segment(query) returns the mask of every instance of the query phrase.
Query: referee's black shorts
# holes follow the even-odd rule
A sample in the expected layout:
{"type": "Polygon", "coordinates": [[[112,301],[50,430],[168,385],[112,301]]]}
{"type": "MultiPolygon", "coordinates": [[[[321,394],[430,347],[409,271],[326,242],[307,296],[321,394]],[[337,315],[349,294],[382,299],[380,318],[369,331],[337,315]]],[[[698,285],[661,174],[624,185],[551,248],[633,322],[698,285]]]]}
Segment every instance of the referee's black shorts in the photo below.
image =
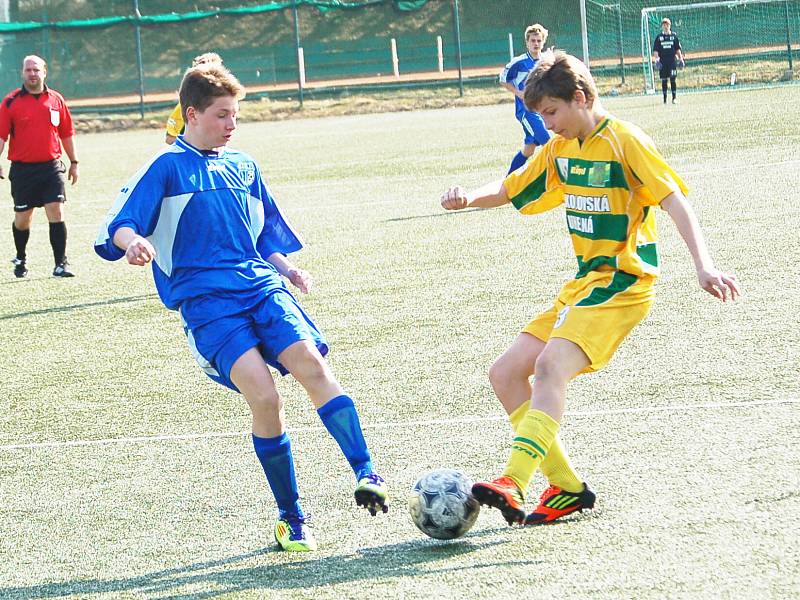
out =
{"type": "Polygon", "coordinates": [[[14,200],[14,212],[22,212],[54,202],[66,202],[65,185],[65,176],[66,168],[62,160],[53,160],[48,162],[32,163],[12,162],[9,172],[9,179],[11,183],[11,195],[14,200]]]}

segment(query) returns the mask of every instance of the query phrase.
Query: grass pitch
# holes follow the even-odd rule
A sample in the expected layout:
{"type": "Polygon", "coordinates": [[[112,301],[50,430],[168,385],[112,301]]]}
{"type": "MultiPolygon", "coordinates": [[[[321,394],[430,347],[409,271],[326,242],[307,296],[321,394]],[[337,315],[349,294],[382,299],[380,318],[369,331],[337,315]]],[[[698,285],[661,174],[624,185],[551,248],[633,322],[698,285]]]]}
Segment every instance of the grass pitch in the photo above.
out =
{"type": "MultiPolygon", "coordinates": [[[[506,460],[510,431],[484,373],[528,319],[547,307],[575,267],[560,211],[523,219],[510,208],[447,214],[438,207],[439,194],[451,183],[473,186],[503,175],[521,140],[511,105],[243,124],[234,144],[256,156],[282,208],[308,244],[294,259],[315,276],[316,289],[301,302],[329,337],[331,365],[357,403],[378,465],[391,483],[395,502],[387,516],[371,518],[352,502],[353,476],[301,390],[289,377],[278,382],[286,401],[303,500],[315,519],[320,551],[303,557],[280,553],[271,541],[274,506],[248,437],[249,415],[244,400],[205,379],[187,350],[177,317],[160,306],[148,270],[103,262],[90,250],[98,225],[123,182],[161,145],[160,130],[79,136],[82,177],[68,201],[69,254],[78,278],[52,279],[45,218],[38,212],[29,247],[30,276],[22,281],[0,272],[0,370],[3,374],[0,421],[0,597],[6,598],[234,598],[590,597],[594,598],[795,597],[800,591],[800,482],[798,345],[800,288],[795,250],[800,223],[797,184],[799,131],[793,111],[798,89],[784,88],[680,96],[680,106],[662,106],[658,97],[616,98],[605,103],[613,113],[643,126],[687,183],[716,262],[739,275],[747,294],[739,303],[723,305],[698,289],[689,256],[669,219],[659,214],[663,270],[652,314],[625,342],[607,369],[571,384],[562,434],[576,466],[598,492],[597,510],[541,528],[508,528],[497,511],[484,510],[468,536],[446,544],[422,537],[406,515],[405,492],[425,469],[452,465],[479,479],[497,474],[506,460]]],[[[11,235],[0,236],[0,256],[13,257],[11,235]]],[[[530,500],[544,484],[536,478],[530,500]]]]}

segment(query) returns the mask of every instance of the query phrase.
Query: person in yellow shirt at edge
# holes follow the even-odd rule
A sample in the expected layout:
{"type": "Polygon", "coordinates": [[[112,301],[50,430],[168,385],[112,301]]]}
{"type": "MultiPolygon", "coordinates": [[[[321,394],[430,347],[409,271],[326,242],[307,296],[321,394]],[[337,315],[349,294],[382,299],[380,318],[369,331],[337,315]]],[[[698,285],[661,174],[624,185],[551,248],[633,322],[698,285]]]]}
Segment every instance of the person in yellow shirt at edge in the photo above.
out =
{"type": "MultiPolygon", "coordinates": [[[[165,136],[165,143],[170,146],[179,135],[184,132],[185,126],[182,114],[182,109],[179,101],[174,108],[167,121],[165,136]]],[[[197,56],[192,61],[192,67],[203,65],[221,65],[224,63],[218,53],[208,52],[197,56]]]]}
{"type": "Polygon", "coordinates": [[[693,259],[700,287],[721,301],[734,300],[741,293],[736,277],[718,270],[709,254],[700,225],[686,197],[687,187],[659,153],[650,137],[637,127],[608,114],[600,104],[595,84],[586,66],[573,56],[559,52],[541,60],[528,78],[524,92],[525,107],[542,115],[548,129],[557,134],[528,160],[526,167],[513,172],[504,179],[467,193],[462,187],[451,187],[440,198],[444,210],[499,207],[510,202],[523,214],[536,214],[565,204],[567,226],[578,262],[577,276],[565,284],[552,307],[531,321],[489,369],[489,379],[510,420],[515,435],[505,471],[496,480],[474,483],[473,494],[481,503],[499,509],[508,523],[532,525],[549,522],[579,510],[594,508],[596,496],[572,466],[558,434],[568,382],[578,374],[596,371],[605,366],[628,333],[647,316],[653,302],[654,282],[659,272],[654,207],[664,209],[674,222],[693,259]],[[525,493],[538,467],[550,484],[531,513],[525,514],[525,493]]]}

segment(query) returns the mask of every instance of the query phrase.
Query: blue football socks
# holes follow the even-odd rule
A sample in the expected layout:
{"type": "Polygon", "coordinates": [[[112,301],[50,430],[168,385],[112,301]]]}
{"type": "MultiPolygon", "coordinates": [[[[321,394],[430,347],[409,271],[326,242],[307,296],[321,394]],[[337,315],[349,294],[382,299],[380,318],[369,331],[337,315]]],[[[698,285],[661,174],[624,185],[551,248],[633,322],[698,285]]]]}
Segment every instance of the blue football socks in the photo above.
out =
{"type": "Polygon", "coordinates": [[[526,163],[527,158],[520,150],[514,157],[510,167],[508,173],[509,174],[516,170],[518,168],[526,163]]]}
{"type": "Polygon", "coordinates": [[[356,409],[352,399],[346,395],[340,395],[330,400],[317,410],[319,416],[328,431],[337,442],[356,475],[357,480],[373,472],[371,457],[365,441],[356,409]]]}
{"type": "Polygon", "coordinates": [[[293,514],[300,517],[304,516],[300,503],[290,440],[285,432],[279,436],[270,438],[264,438],[252,435],[255,452],[262,466],[278,506],[280,518],[282,518],[287,514],[293,514]]]}

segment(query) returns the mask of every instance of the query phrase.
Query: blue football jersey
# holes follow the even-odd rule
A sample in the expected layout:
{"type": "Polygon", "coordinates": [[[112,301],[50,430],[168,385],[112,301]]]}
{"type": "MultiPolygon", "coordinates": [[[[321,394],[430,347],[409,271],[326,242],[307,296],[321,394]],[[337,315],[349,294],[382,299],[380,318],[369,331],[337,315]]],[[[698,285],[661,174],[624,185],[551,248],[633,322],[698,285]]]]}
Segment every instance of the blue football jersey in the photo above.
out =
{"type": "MultiPolygon", "coordinates": [[[[176,310],[188,299],[203,299],[193,305],[205,305],[215,297],[239,297],[245,303],[250,296],[284,286],[279,273],[266,259],[275,252],[286,254],[302,249],[302,242],[281,213],[253,159],[245,153],[226,147],[217,152],[198,150],[179,136],[174,144],[163,149],[138,171],[122,189],[100,228],[94,249],[103,259],[116,260],[126,254],[112,243],[114,234],[120,227],[129,227],[152,243],[157,252],[152,267],[158,294],[167,308],[176,310]]],[[[192,328],[214,319],[213,306],[209,310],[197,311],[198,315],[182,314],[192,328]]]]}
{"type": "MultiPolygon", "coordinates": [[[[502,83],[508,83],[512,84],[520,91],[524,90],[525,82],[529,73],[533,70],[538,62],[538,60],[533,58],[527,52],[512,59],[504,68],[500,73],[499,80],[502,83]]],[[[515,110],[517,118],[520,119],[527,111],[521,99],[515,96],[515,110]]]]}

